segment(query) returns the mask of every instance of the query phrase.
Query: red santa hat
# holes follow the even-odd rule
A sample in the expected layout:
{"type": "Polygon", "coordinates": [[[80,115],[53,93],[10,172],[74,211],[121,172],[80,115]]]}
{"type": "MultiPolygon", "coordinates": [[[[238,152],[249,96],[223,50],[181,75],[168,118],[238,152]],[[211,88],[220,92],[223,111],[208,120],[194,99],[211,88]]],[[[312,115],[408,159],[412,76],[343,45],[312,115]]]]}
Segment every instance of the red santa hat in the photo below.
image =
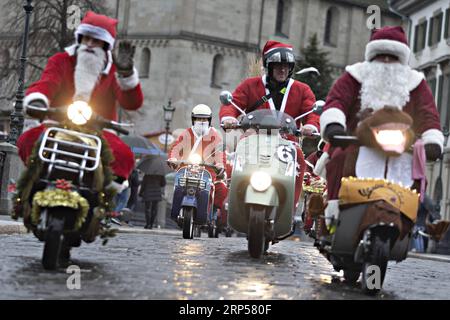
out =
{"type": "Polygon", "coordinates": [[[81,35],[86,35],[96,39],[101,40],[109,44],[109,50],[113,49],[116,36],[116,27],[118,23],[118,20],[108,17],[104,15],[97,14],[91,11],[88,11],[78,27],[75,32],[75,38],[78,44],[80,34],[81,35]]]}
{"type": "Polygon", "coordinates": [[[406,65],[408,64],[411,50],[410,50],[405,32],[401,26],[387,26],[380,29],[374,29],[371,36],[370,41],[366,47],[365,57],[366,61],[370,61],[376,56],[380,54],[388,54],[396,56],[402,64],[406,65]]]}
{"type": "Polygon", "coordinates": [[[262,52],[263,60],[263,65],[266,69],[269,62],[282,62],[280,61],[291,63],[295,63],[295,60],[293,52],[293,47],[290,45],[282,43],[277,41],[269,40],[265,45],[262,52]]]}

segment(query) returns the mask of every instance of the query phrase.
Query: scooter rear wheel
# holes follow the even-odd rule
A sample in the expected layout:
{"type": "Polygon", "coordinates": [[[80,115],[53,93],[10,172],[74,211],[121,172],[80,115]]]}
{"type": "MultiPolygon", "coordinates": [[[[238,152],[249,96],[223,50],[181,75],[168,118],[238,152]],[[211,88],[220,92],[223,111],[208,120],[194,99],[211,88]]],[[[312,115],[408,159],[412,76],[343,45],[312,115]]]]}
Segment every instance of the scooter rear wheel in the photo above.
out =
{"type": "Polygon", "coordinates": [[[249,253],[252,258],[260,258],[264,252],[265,246],[265,236],[264,232],[265,222],[265,207],[250,206],[249,218],[248,235],[248,249],[249,253]]]}
{"type": "Polygon", "coordinates": [[[374,236],[372,239],[371,252],[368,259],[364,262],[363,266],[362,273],[361,285],[364,292],[369,295],[375,295],[380,291],[383,284],[387,268],[390,246],[390,239],[383,240],[378,236],[374,236]],[[379,279],[374,279],[371,271],[373,266],[377,266],[380,270],[379,279]],[[379,281],[379,287],[373,286],[372,283],[373,278],[375,282],[379,281]]]}
{"type": "Polygon", "coordinates": [[[183,208],[183,238],[186,239],[193,239],[194,232],[193,215],[193,208],[183,208]]]}
{"type": "Polygon", "coordinates": [[[49,270],[53,270],[57,268],[61,247],[63,239],[64,219],[50,215],[47,230],[45,236],[45,242],[42,259],[42,264],[45,269],[49,270]]]}

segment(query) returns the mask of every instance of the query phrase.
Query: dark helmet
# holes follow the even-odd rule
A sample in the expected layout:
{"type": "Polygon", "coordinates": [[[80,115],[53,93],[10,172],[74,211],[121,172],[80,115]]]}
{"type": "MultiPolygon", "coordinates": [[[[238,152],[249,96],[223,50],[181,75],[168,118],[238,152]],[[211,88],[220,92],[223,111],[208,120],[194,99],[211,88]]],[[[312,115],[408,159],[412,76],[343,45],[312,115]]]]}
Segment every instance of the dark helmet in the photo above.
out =
{"type": "Polygon", "coordinates": [[[270,65],[273,63],[289,63],[289,77],[291,77],[294,70],[295,64],[295,59],[292,46],[275,41],[270,40],[265,44],[263,51],[263,66],[266,70],[266,74],[270,76],[272,72],[272,68],[270,65]]]}

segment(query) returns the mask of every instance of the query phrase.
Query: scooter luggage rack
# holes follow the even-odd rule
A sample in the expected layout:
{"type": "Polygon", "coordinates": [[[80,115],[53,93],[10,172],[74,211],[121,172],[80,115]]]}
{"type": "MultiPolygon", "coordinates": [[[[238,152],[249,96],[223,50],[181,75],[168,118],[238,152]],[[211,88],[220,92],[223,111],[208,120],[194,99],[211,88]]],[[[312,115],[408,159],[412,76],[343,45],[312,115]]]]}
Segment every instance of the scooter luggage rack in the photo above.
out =
{"type": "Polygon", "coordinates": [[[188,174],[188,170],[186,170],[184,176],[179,178],[179,185],[183,187],[190,187],[199,188],[203,190],[206,189],[206,182],[203,180],[204,172],[203,170],[200,177],[189,177],[188,174]]]}
{"type": "Polygon", "coordinates": [[[45,163],[49,163],[48,172],[49,177],[54,169],[57,169],[68,172],[79,174],[79,180],[82,181],[85,171],[93,171],[97,169],[100,161],[101,141],[97,136],[86,134],[80,132],[54,127],[52,127],[47,129],[42,140],[39,151],[39,158],[45,163]],[[95,140],[98,146],[92,146],[85,144],[61,139],[52,138],[59,132],[60,132],[73,137],[84,137],[95,140]],[[75,147],[78,152],[80,153],[67,151],[60,148],[63,146],[68,146],[75,147]],[[71,161],[58,158],[62,156],[69,157],[71,161]],[[88,152],[94,152],[94,155],[90,156],[88,152]]]}

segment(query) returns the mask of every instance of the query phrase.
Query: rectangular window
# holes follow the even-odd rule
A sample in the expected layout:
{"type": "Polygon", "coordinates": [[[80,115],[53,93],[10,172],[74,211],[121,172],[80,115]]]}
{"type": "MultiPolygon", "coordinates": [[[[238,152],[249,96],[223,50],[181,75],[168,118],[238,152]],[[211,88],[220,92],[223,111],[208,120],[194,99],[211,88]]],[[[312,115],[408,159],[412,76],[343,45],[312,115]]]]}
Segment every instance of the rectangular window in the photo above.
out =
{"type": "Polygon", "coordinates": [[[424,49],[425,48],[426,34],[427,25],[427,21],[425,19],[425,21],[417,25],[416,25],[415,29],[414,48],[414,52],[418,52],[424,49]]]}
{"type": "Polygon", "coordinates": [[[445,88],[445,91],[443,91],[442,108],[440,113],[442,126],[444,129],[444,127],[448,129],[450,125],[450,73],[444,76],[443,84],[443,88],[445,88]]]}
{"type": "Polygon", "coordinates": [[[444,34],[445,39],[450,38],[450,9],[449,7],[446,11],[445,33],[444,34]]]}
{"type": "Polygon", "coordinates": [[[419,25],[416,25],[415,27],[414,36],[415,34],[414,39],[414,45],[413,49],[415,53],[419,51],[418,49],[419,45],[419,36],[418,38],[419,32],[419,25]]]}
{"type": "Polygon", "coordinates": [[[436,44],[441,40],[441,36],[443,20],[443,14],[442,12],[437,15],[432,18],[431,17],[430,24],[429,37],[428,46],[432,46],[436,44]]]}
{"type": "Polygon", "coordinates": [[[437,96],[437,107],[440,113],[442,114],[443,108],[442,102],[443,94],[443,88],[444,88],[443,84],[444,80],[444,76],[442,74],[440,77],[439,75],[439,80],[437,96]]]}

